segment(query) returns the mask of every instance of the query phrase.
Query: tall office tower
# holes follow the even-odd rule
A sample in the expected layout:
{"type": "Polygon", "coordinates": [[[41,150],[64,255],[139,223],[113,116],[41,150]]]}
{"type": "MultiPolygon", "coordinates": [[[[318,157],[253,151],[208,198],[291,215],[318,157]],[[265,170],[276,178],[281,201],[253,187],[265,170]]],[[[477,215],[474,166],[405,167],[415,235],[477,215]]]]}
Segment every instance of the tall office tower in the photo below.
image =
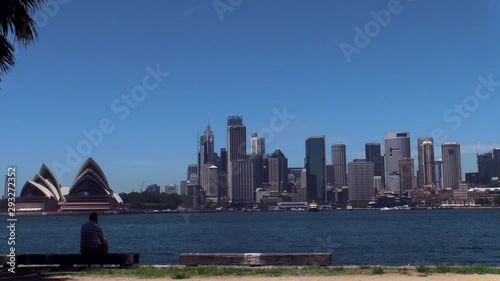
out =
{"type": "MultiPolygon", "coordinates": [[[[299,192],[301,189],[301,179],[303,168],[304,167],[289,167],[289,175],[293,175],[294,177],[293,183],[294,183],[295,188],[295,192],[299,192]]],[[[290,184],[290,181],[289,182],[290,184]]]]}
{"type": "Polygon", "coordinates": [[[397,133],[386,133],[384,137],[385,145],[385,179],[386,189],[394,193],[399,193],[401,189],[400,184],[399,164],[399,160],[407,158],[411,158],[410,141],[410,132],[399,132],[397,133]]]}
{"type": "Polygon", "coordinates": [[[206,130],[205,130],[203,135],[201,136],[200,137],[200,147],[204,148],[199,150],[203,151],[203,164],[205,164],[209,163],[214,164],[216,163],[214,145],[214,135],[210,127],[210,124],[207,124],[206,130]]]}
{"type": "Polygon", "coordinates": [[[493,178],[500,177],[500,158],[497,154],[498,154],[497,149],[495,149],[491,152],[477,155],[478,171],[478,179],[480,185],[487,185],[493,178]]]}
{"type": "Polygon", "coordinates": [[[220,161],[218,172],[219,170],[219,198],[223,199],[227,199],[228,197],[228,158],[227,151],[225,148],[221,148],[220,151],[220,161]]]}
{"type": "Polygon", "coordinates": [[[383,180],[384,174],[384,164],[383,157],[381,154],[381,147],[380,143],[375,143],[371,142],[373,143],[366,143],[365,146],[365,158],[368,162],[372,162],[374,165],[374,176],[380,176],[383,180]]]}
{"type": "Polygon", "coordinates": [[[245,159],[246,155],[246,126],[242,122],[242,117],[238,116],[232,116],[228,118],[228,124],[227,132],[228,141],[227,146],[228,160],[228,164],[239,159],[245,159]]]}
{"type": "Polygon", "coordinates": [[[265,138],[257,136],[257,132],[253,132],[252,134],[251,141],[251,154],[265,154],[265,138]]]}
{"type": "Polygon", "coordinates": [[[181,192],[178,194],[183,195],[187,195],[188,181],[186,180],[182,180],[180,181],[179,190],[180,188],[179,192],[181,192]]]}
{"type": "Polygon", "coordinates": [[[199,147],[198,160],[199,178],[201,186],[203,187],[203,183],[206,182],[204,177],[205,171],[204,167],[208,164],[210,164],[209,166],[216,164],[216,157],[214,151],[214,135],[210,127],[210,124],[207,124],[206,130],[205,130],[203,135],[199,137],[199,147]]]}
{"type": "Polygon", "coordinates": [[[434,157],[434,144],[433,138],[420,138],[417,140],[418,148],[418,188],[422,189],[424,185],[434,185],[435,180],[434,157]]]}
{"type": "MultiPolygon", "coordinates": [[[[234,194],[241,194],[239,193],[234,193],[238,187],[234,185],[243,181],[242,179],[237,178],[244,174],[237,171],[239,170],[232,166],[234,162],[235,163],[239,160],[246,160],[246,127],[243,123],[241,116],[229,116],[227,122],[228,125],[227,130],[227,136],[228,172],[228,193],[230,197],[231,202],[235,202],[234,199],[234,194]]],[[[239,163],[238,166],[246,169],[243,164],[239,163]]],[[[250,163],[249,161],[244,163],[250,163]]]]}
{"type": "Polygon", "coordinates": [[[239,126],[243,125],[243,121],[242,116],[229,116],[227,119],[227,126],[239,126]]]}
{"type": "Polygon", "coordinates": [[[356,201],[357,200],[369,200],[375,195],[374,188],[374,164],[363,159],[355,159],[348,164],[348,199],[356,201]]]}
{"type": "Polygon", "coordinates": [[[270,187],[270,191],[274,191],[281,192],[285,191],[288,184],[288,161],[287,159],[280,149],[276,149],[272,155],[268,159],[269,179],[270,187]]]}
{"type": "Polygon", "coordinates": [[[346,162],[346,146],[343,144],[332,144],[331,147],[331,156],[332,164],[334,167],[334,185],[338,187],[339,186],[343,186],[347,185],[346,162]]]}
{"type": "Polygon", "coordinates": [[[262,156],[262,183],[269,183],[269,164],[268,157],[269,159],[270,155],[266,154],[262,156]]]}
{"type": "Polygon", "coordinates": [[[308,190],[307,187],[307,172],[305,168],[304,168],[301,173],[301,177],[300,180],[301,178],[300,182],[301,188],[303,191],[304,189],[308,190]]]}
{"type": "Polygon", "coordinates": [[[305,143],[306,145],[305,170],[306,168],[307,198],[308,201],[325,202],[326,200],[326,177],[325,172],[326,168],[325,157],[326,159],[325,146],[325,136],[317,136],[308,138],[305,143]]]}
{"type": "Polygon", "coordinates": [[[254,186],[253,189],[256,190],[256,189],[261,187],[262,183],[264,182],[263,175],[263,155],[261,154],[252,154],[248,156],[248,160],[252,163],[252,166],[253,182],[254,186]]]}
{"type": "Polygon", "coordinates": [[[500,159],[500,148],[494,148],[492,152],[492,158],[495,159],[500,159]]]}
{"type": "Polygon", "coordinates": [[[479,183],[479,173],[477,172],[472,172],[468,173],[465,173],[465,180],[467,183],[473,187],[477,187],[477,186],[479,183]]]}
{"type": "Polygon", "coordinates": [[[434,181],[435,190],[439,190],[443,189],[443,164],[442,159],[439,159],[434,162],[434,166],[435,182],[434,181]]]}
{"type": "Polygon", "coordinates": [[[214,165],[212,165],[206,164],[205,174],[205,178],[203,188],[208,199],[209,200],[213,202],[218,202],[219,194],[219,184],[218,167],[214,165]]]}
{"type": "Polygon", "coordinates": [[[403,159],[399,160],[400,180],[401,193],[405,192],[406,191],[416,189],[415,183],[416,184],[414,168],[414,159],[410,158],[405,158],[407,159],[403,159]]]}
{"type": "Polygon", "coordinates": [[[459,183],[462,181],[461,164],[460,145],[455,142],[447,142],[441,145],[442,150],[443,172],[443,188],[458,188],[459,183]]]}
{"type": "Polygon", "coordinates": [[[330,164],[327,164],[326,167],[326,185],[329,186],[334,186],[334,165],[330,164]]]}
{"type": "Polygon", "coordinates": [[[239,159],[234,161],[230,162],[230,166],[231,166],[229,182],[230,182],[229,188],[230,200],[231,203],[250,203],[254,202],[254,194],[255,192],[253,180],[253,170],[252,163],[247,159],[239,159]]]}
{"type": "Polygon", "coordinates": [[[194,174],[198,175],[198,165],[196,164],[189,164],[187,170],[187,175],[186,180],[190,180],[191,175],[194,174]]]}

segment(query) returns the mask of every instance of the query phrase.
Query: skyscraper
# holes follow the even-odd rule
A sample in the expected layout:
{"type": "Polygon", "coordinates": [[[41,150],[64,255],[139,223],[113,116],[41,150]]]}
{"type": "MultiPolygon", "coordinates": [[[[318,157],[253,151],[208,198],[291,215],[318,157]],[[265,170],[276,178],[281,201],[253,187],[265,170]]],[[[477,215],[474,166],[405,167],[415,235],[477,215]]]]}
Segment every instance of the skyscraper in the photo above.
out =
{"type": "Polygon", "coordinates": [[[383,157],[381,154],[381,147],[380,143],[375,143],[371,142],[373,143],[366,143],[365,146],[365,157],[367,161],[373,163],[374,165],[374,176],[379,176],[384,177],[384,166],[383,157]]]}
{"type": "MultiPolygon", "coordinates": [[[[228,129],[227,137],[228,139],[227,145],[228,169],[228,193],[231,202],[236,202],[232,200],[242,200],[246,198],[246,193],[241,190],[244,189],[248,186],[238,185],[241,184],[247,184],[246,178],[239,178],[248,176],[248,172],[252,170],[250,161],[246,161],[246,127],[243,123],[243,120],[241,116],[230,116],[227,121],[228,129]],[[250,165],[250,168],[246,167],[250,165]]],[[[253,180],[249,182],[253,184],[253,180]]]]}
{"type": "Polygon", "coordinates": [[[415,178],[414,165],[414,159],[410,158],[407,158],[399,160],[400,177],[400,181],[401,193],[402,193],[406,191],[416,189],[415,182],[416,182],[415,178]]]}
{"type": "Polygon", "coordinates": [[[443,164],[442,159],[439,159],[434,162],[434,168],[435,180],[434,185],[436,190],[440,190],[443,189],[443,164]]]}
{"type": "Polygon", "coordinates": [[[435,179],[434,154],[434,145],[433,138],[420,138],[417,140],[418,148],[418,188],[422,189],[424,185],[434,185],[435,179]]]}
{"type": "Polygon", "coordinates": [[[330,164],[327,164],[326,167],[326,182],[327,186],[334,186],[334,165],[330,164]]]}
{"type": "Polygon", "coordinates": [[[228,157],[228,163],[235,161],[239,159],[245,159],[246,155],[246,126],[242,122],[242,116],[229,116],[228,119],[227,137],[228,137],[227,149],[228,157]]]}
{"type": "Polygon", "coordinates": [[[346,162],[346,146],[343,144],[331,144],[331,158],[334,171],[334,185],[338,187],[339,186],[343,186],[347,185],[346,162]]]}
{"type": "Polygon", "coordinates": [[[187,173],[186,180],[190,180],[192,174],[194,174],[198,175],[198,165],[196,164],[189,164],[187,169],[187,173]]]}
{"type": "Polygon", "coordinates": [[[411,158],[410,141],[410,134],[407,132],[400,132],[398,133],[386,133],[384,138],[385,142],[385,179],[386,189],[394,193],[399,193],[401,189],[400,184],[399,164],[399,160],[407,158],[411,158]]]}
{"type": "Polygon", "coordinates": [[[442,150],[443,172],[443,188],[458,188],[459,183],[462,181],[461,163],[460,146],[457,142],[447,142],[441,145],[442,150]]]}
{"type": "Polygon", "coordinates": [[[247,159],[239,159],[231,162],[231,168],[229,178],[229,183],[230,183],[228,192],[230,197],[230,202],[235,203],[250,203],[254,202],[254,194],[255,192],[253,180],[253,167],[251,162],[247,159]]]}
{"type": "Polygon", "coordinates": [[[356,201],[357,200],[369,200],[375,195],[374,188],[374,164],[363,159],[355,159],[348,164],[348,199],[356,201]]]}
{"type": "Polygon", "coordinates": [[[280,149],[276,149],[274,153],[268,158],[269,180],[271,191],[275,191],[282,192],[286,189],[288,182],[288,161],[287,159],[280,149]]]}
{"type": "Polygon", "coordinates": [[[257,136],[257,132],[253,132],[252,134],[251,141],[251,154],[261,154],[261,155],[265,154],[265,138],[257,136]]]}
{"type": "Polygon", "coordinates": [[[326,159],[325,150],[325,136],[317,136],[315,137],[311,137],[306,140],[306,153],[305,164],[306,174],[307,196],[308,201],[324,202],[326,199],[326,193],[325,164],[326,166],[325,157],[326,159]]]}

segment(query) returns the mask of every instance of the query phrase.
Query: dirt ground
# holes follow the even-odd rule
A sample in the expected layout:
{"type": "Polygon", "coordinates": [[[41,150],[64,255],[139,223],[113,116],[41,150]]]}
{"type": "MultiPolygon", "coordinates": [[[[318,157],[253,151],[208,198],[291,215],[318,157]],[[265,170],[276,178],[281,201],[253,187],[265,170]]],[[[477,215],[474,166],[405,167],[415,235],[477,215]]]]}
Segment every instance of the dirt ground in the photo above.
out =
{"type": "MultiPolygon", "coordinates": [[[[235,280],[242,281],[386,281],[390,280],[403,281],[440,281],[444,280],[449,281],[500,281],[500,275],[468,275],[446,274],[434,274],[429,276],[413,275],[412,276],[397,274],[384,274],[382,275],[356,275],[334,276],[297,276],[293,277],[289,276],[277,277],[262,277],[258,276],[244,277],[237,276],[221,277],[201,278],[181,279],[188,281],[216,281],[214,280],[231,281],[235,280]]],[[[150,279],[139,279],[119,277],[108,277],[100,275],[96,277],[88,277],[60,276],[55,278],[55,280],[82,281],[100,280],[105,281],[130,281],[134,280],[151,281],[158,281],[175,280],[170,278],[150,279]]]]}

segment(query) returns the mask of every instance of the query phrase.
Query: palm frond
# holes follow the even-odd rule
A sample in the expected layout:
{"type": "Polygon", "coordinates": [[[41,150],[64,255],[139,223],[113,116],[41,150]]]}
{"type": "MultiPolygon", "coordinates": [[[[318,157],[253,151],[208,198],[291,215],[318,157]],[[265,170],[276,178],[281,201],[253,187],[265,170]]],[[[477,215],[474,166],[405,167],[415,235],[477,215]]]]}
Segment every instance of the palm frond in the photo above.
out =
{"type": "Polygon", "coordinates": [[[9,42],[5,36],[0,35],[0,75],[1,75],[7,72],[14,66],[15,62],[14,52],[15,50],[14,46],[9,42]]]}

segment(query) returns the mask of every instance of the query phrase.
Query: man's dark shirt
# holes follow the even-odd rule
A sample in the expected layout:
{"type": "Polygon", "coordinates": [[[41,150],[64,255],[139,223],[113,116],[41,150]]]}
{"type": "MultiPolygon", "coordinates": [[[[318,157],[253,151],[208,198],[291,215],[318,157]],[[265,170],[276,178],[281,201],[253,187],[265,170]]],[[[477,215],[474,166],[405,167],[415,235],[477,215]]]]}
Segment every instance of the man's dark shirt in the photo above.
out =
{"type": "Polygon", "coordinates": [[[81,251],[96,251],[99,247],[99,245],[98,238],[103,235],[103,233],[102,229],[99,225],[92,221],[87,221],[89,222],[84,223],[81,228],[81,241],[80,248],[81,246],[81,251]]]}

